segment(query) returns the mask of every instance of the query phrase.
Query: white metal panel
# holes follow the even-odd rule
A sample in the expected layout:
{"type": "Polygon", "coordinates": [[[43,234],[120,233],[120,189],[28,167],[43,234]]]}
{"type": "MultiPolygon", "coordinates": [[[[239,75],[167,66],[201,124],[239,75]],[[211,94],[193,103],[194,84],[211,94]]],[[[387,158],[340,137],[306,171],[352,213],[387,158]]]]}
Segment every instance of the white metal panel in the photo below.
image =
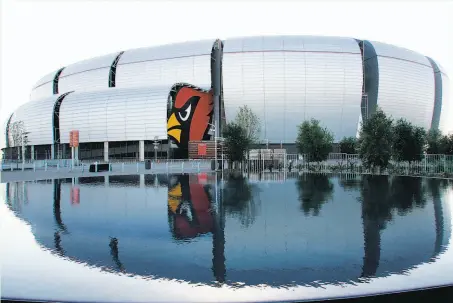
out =
{"type": "Polygon", "coordinates": [[[107,89],[109,86],[109,79],[110,65],[108,67],[90,70],[74,74],[67,76],[60,76],[58,84],[58,90],[59,94],[71,91],[87,91],[107,89]]]}
{"type": "Polygon", "coordinates": [[[118,56],[119,52],[110,54],[96,57],[81,61],[70,65],[65,68],[61,73],[60,77],[64,77],[75,74],[87,71],[92,70],[103,68],[110,68],[111,65],[116,57],[118,56]]]}
{"type": "Polygon", "coordinates": [[[441,73],[442,81],[442,105],[439,125],[439,129],[445,134],[453,134],[453,106],[451,96],[450,80],[445,73],[441,73]]]}
{"type": "Polygon", "coordinates": [[[392,58],[378,56],[379,76],[379,85],[378,100],[377,104],[386,114],[390,115],[395,119],[404,118],[416,125],[429,129],[431,125],[435,96],[435,92],[434,73],[432,67],[392,58]]]}
{"type": "Polygon", "coordinates": [[[285,41],[285,37],[283,36],[266,36],[268,37],[263,37],[263,40],[262,45],[264,50],[268,50],[283,51],[284,49],[285,41]]]}
{"type": "Polygon", "coordinates": [[[259,37],[250,37],[234,38],[226,40],[224,44],[224,53],[240,52],[269,51],[279,51],[283,50],[292,51],[329,52],[337,52],[360,53],[360,49],[355,39],[339,37],[305,36],[263,36],[259,37]]]}
{"type": "Polygon", "coordinates": [[[157,60],[191,56],[210,55],[215,39],[210,39],[208,40],[194,41],[157,46],[144,48],[134,49],[125,51],[119,60],[118,65],[127,64],[137,62],[157,60]]]}
{"type": "Polygon", "coordinates": [[[306,116],[305,107],[307,99],[306,97],[307,87],[307,81],[306,58],[305,53],[301,52],[287,52],[285,58],[285,96],[284,94],[285,102],[285,117],[284,115],[285,124],[284,143],[294,143],[297,137],[297,126],[302,122],[303,122],[306,116]]]}
{"type": "Polygon", "coordinates": [[[335,140],[339,141],[344,136],[352,136],[356,134],[360,110],[362,79],[362,67],[360,54],[325,52],[278,52],[252,52],[224,53],[223,72],[224,98],[226,114],[228,121],[234,119],[240,106],[247,104],[260,118],[262,125],[261,141],[267,139],[274,143],[291,143],[295,142],[297,135],[297,127],[302,121],[314,118],[320,120],[322,124],[334,133],[335,140]]]}
{"type": "Polygon", "coordinates": [[[230,39],[225,40],[227,41],[223,41],[224,45],[223,51],[224,53],[229,52],[242,52],[243,50],[243,38],[232,38],[230,39]]]}
{"type": "Polygon", "coordinates": [[[43,84],[42,85],[32,89],[31,93],[30,98],[31,101],[38,100],[43,98],[47,98],[53,95],[53,80],[52,82],[48,82],[43,84]]]}
{"type": "Polygon", "coordinates": [[[304,113],[304,118],[307,120],[314,118],[318,120],[334,134],[334,138],[336,142],[340,141],[344,136],[354,136],[357,130],[357,126],[360,114],[361,91],[362,85],[362,68],[360,54],[320,53],[306,53],[306,62],[305,66],[306,72],[306,99],[304,113]]]}
{"type": "Polygon", "coordinates": [[[37,81],[33,88],[35,88],[49,82],[53,82],[54,78],[56,74],[59,70],[60,69],[58,69],[54,71],[48,74],[47,74],[41,78],[41,79],[37,81]]]}
{"type": "Polygon", "coordinates": [[[76,92],[67,96],[62,103],[60,111],[60,134],[62,143],[69,143],[69,130],[79,130],[80,142],[128,141],[153,140],[156,135],[161,139],[167,139],[167,128],[166,128],[168,88],[146,87],[148,88],[139,88],[127,89],[111,88],[107,90],[88,92],[76,92]]]}
{"type": "Polygon", "coordinates": [[[186,82],[198,86],[210,86],[211,82],[211,76],[210,55],[183,57],[170,59],[149,61],[134,63],[118,65],[116,75],[116,87],[121,88],[125,88],[145,86],[171,86],[178,82],[186,82]]]}
{"type": "MultiPolygon", "coordinates": [[[[23,122],[24,127],[24,131],[29,132],[28,137],[28,145],[45,145],[53,143],[53,111],[55,103],[59,95],[54,95],[52,96],[24,104],[15,111],[10,123],[10,127],[16,122],[23,122]]],[[[9,141],[11,147],[15,146],[12,137],[11,130],[9,133],[9,141]]]]}
{"type": "Polygon", "coordinates": [[[370,41],[374,48],[378,56],[382,56],[400,59],[406,60],[425,65],[426,66],[431,67],[429,60],[424,56],[414,51],[388,44],[374,41],[370,41]]]}
{"type": "Polygon", "coordinates": [[[303,51],[304,49],[304,40],[300,37],[302,36],[286,36],[283,43],[284,45],[284,50],[291,51],[303,51]]]}
{"type": "Polygon", "coordinates": [[[303,36],[304,46],[304,51],[327,52],[343,52],[360,53],[360,49],[357,43],[354,39],[350,38],[335,37],[319,36],[303,36]]]}

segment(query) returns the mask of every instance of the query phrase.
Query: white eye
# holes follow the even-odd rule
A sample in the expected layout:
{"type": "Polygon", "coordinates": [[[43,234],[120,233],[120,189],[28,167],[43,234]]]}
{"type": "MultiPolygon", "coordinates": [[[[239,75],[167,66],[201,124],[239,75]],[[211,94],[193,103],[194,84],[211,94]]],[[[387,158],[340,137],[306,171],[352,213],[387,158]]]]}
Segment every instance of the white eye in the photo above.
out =
{"type": "Polygon", "coordinates": [[[189,118],[191,110],[191,103],[188,107],[183,113],[179,112],[179,116],[182,121],[187,121],[188,117],[189,118]]]}

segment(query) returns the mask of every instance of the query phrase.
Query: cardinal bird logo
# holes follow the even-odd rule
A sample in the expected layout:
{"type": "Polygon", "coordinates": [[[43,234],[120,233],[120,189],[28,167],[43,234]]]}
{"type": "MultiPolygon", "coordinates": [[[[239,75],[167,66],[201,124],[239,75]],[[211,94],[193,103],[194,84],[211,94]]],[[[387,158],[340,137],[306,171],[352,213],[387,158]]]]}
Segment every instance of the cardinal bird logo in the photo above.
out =
{"type": "Polygon", "coordinates": [[[172,89],[170,94],[171,108],[167,124],[167,129],[168,135],[178,147],[187,149],[189,141],[193,141],[208,140],[210,136],[208,135],[209,127],[212,118],[213,108],[213,102],[212,91],[206,91],[188,84],[177,84],[172,89]]]}
{"type": "Polygon", "coordinates": [[[211,211],[211,200],[206,187],[196,182],[190,182],[190,175],[182,175],[178,177],[177,184],[172,187],[168,193],[168,212],[171,232],[176,239],[189,239],[194,238],[199,235],[207,233],[212,231],[214,222],[211,211]]]}

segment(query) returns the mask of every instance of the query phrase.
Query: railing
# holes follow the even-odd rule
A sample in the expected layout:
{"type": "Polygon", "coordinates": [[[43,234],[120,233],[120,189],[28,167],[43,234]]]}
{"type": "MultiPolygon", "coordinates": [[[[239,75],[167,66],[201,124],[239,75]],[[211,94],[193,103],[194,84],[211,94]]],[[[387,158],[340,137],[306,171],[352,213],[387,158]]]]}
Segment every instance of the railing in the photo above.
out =
{"type": "Polygon", "coordinates": [[[134,160],[126,161],[123,158],[123,161],[88,161],[86,160],[80,161],[68,159],[62,160],[45,160],[27,161],[23,162],[19,161],[3,161],[0,166],[0,171],[14,171],[18,170],[23,171],[27,170],[40,171],[67,172],[71,172],[75,171],[80,172],[88,172],[90,165],[95,165],[95,172],[97,172],[97,164],[110,164],[110,170],[117,172],[129,172],[131,173],[152,171],[167,172],[198,172],[211,170],[211,161],[195,160],[181,160],[177,159],[165,160],[154,160],[138,161],[134,160]]]}
{"type": "MultiPolygon", "coordinates": [[[[390,161],[388,168],[381,170],[378,168],[373,170],[367,169],[363,166],[358,154],[332,153],[328,155],[327,160],[318,162],[314,161],[308,161],[308,157],[303,154],[280,154],[274,153],[270,156],[262,157],[259,155],[243,162],[234,164],[234,168],[242,170],[248,173],[273,172],[275,173],[284,171],[291,172],[351,173],[356,174],[390,174],[414,176],[432,176],[453,177],[453,155],[423,155],[422,160],[418,161],[406,162],[390,161]]],[[[227,159],[227,155],[223,155],[227,159]]]]}
{"type": "MultiPolygon", "coordinates": [[[[335,173],[378,174],[415,175],[453,177],[453,155],[424,155],[421,161],[405,162],[390,161],[388,169],[382,170],[372,170],[364,168],[357,154],[331,153],[325,161],[318,162],[308,161],[307,155],[299,154],[272,153],[269,157],[258,157],[232,165],[225,160],[223,170],[238,169],[248,173],[274,172],[312,172],[335,173]]],[[[211,160],[205,160],[161,159],[155,160],[138,161],[134,159],[113,159],[107,162],[102,160],[86,160],[80,161],[68,159],[54,160],[40,160],[12,161],[3,159],[0,166],[0,171],[30,170],[37,171],[79,171],[84,172],[89,170],[89,165],[97,163],[101,164],[110,163],[112,171],[121,172],[145,172],[150,170],[164,172],[188,172],[207,171],[211,170],[211,160]]],[[[223,155],[224,159],[228,159],[227,155],[223,155]]],[[[220,157],[218,162],[222,162],[220,157]]]]}

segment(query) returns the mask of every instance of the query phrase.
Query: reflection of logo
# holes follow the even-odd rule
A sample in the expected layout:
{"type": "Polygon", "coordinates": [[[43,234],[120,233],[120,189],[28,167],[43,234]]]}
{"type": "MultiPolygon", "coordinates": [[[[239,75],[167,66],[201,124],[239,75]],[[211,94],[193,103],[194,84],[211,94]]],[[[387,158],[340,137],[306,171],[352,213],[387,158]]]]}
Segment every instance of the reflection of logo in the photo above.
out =
{"type": "Polygon", "coordinates": [[[78,187],[71,187],[70,196],[70,200],[72,205],[79,205],[80,203],[80,188],[78,187]]]}
{"type": "Polygon", "coordinates": [[[209,140],[208,131],[208,127],[211,120],[213,109],[212,91],[205,91],[189,85],[187,84],[179,84],[173,87],[170,100],[171,106],[171,111],[168,119],[167,126],[168,136],[180,147],[187,148],[189,141],[209,140]]]}
{"type": "Polygon", "coordinates": [[[171,229],[175,238],[182,239],[193,238],[201,234],[211,232],[213,227],[213,219],[211,211],[211,200],[206,187],[195,180],[190,180],[190,175],[182,175],[178,177],[177,184],[172,187],[168,193],[168,207],[171,229]]]}

